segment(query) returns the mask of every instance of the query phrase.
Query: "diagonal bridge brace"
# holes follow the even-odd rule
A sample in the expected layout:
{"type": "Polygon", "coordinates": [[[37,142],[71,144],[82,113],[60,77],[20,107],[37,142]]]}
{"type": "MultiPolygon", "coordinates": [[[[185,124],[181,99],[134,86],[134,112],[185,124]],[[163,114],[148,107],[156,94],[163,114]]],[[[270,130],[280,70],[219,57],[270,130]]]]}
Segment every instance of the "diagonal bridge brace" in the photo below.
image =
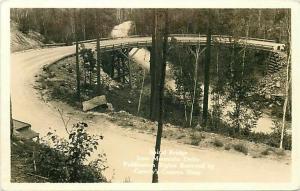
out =
{"type": "Polygon", "coordinates": [[[131,58],[138,52],[139,49],[136,49],[136,50],[130,57],[129,54],[130,51],[128,51],[128,56],[125,54],[124,53],[122,50],[118,50],[126,59],[127,57],[128,63],[129,78],[129,83],[131,88],[132,86],[132,81],[131,70],[131,66],[130,61],[134,61],[133,62],[135,61],[131,58]]]}

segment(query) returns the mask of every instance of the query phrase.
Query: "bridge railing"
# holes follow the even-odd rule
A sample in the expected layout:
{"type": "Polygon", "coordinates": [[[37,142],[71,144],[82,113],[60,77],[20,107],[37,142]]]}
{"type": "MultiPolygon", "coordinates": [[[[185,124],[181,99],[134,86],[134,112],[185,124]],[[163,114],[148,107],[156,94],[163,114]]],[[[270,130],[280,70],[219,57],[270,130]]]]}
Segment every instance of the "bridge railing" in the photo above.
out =
{"type": "MultiPolygon", "coordinates": [[[[205,35],[193,34],[170,34],[169,37],[177,37],[182,38],[184,39],[180,39],[181,42],[187,42],[191,44],[200,42],[201,43],[206,41],[205,37],[207,36],[205,35]],[[187,39],[190,38],[197,38],[202,39],[197,42],[198,41],[187,39]],[[186,41],[184,38],[187,38],[186,41]]],[[[264,49],[274,49],[275,46],[269,45],[264,45],[260,43],[251,43],[246,41],[250,40],[262,42],[270,42],[275,43],[275,41],[273,40],[254,38],[239,37],[239,39],[238,43],[241,44],[247,44],[247,46],[254,46],[264,49]]],[[[99,46],[102,48],[109,48],[107,49],[119,47],[138,46],[136,47],[147,46],[150,42],[151,44],[151,40],[142,40],[138,42],[134,42],[114,43],[113,45],[99,46]]],[[[229,35],[212,35],[212,39],[216,41],[222,42],[224,44],[230,44],[234,42],[234,37],[229,35]]],[[[136,35],[132,35],[132,36],[117,38],[112,37],[106,38],[100,38],[100,41],[114,40],[119,39],[124,39],[137,38],[148,37],[150,36],[136,35]]],[[[64,43],[55,43],[53,44],[45,44],[42,46],[47,47],[65,46],[68,44],[64,43]]],[[[79,43],[94,43],[98,40],[96,39],[91,39],[87,40],[79,41],[79,43]]],[[[71,45],[73,45],[77,42],[72,42],[71,45]]],[[[279,46],[285,45],[278,43],[279,46]]]]}
{"type": "MultiPolygon", "coordinates": [[[[201,35],[197,34],[171,34],[168,36],[175,37],[201,37],[199,38],[203,37],[207,37],[206,36],[205,34],[199,34],[201,35]]],[[[275,42],[273,43],[277,42],[275,40],[265,39],[258,38],[248,37],[239,37],[239,39],[252,40],[260,41],[271,42],[275,42]]],[[[212,35],[212,38],[229,38],[234,39],[234,37],[229,35],[212,35]]]]}
{"type": "Polygon", "coordinates": [[[117,43],[116,43],[109,45],[100,45],[100,48],[103,49],[105,50],[103,51],[109,51],[115,49],[119,49],[133,47],[144,47],[149,45],[153,41],[149,40],[142,40],[144,41],[133,42],[117,43]]]}

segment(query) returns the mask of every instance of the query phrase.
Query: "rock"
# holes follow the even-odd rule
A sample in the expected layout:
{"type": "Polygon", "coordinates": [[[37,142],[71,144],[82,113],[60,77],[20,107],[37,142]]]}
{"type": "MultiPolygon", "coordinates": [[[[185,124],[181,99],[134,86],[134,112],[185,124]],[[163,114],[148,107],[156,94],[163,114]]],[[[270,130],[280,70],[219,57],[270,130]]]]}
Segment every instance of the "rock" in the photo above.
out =
{"type": "Polygon", "coordinates": [[[202,129],[201,125],[200,124],[196,124],[198,125],[194,128],[199,130],[202,129]]]}
{"type": "Polygon", "coordinates": [[[106,105],[107,103],[106,96],[104,95],[100,96],[98,96],[91,99],[87,101],[85,101],[82,103],[83,109],[83,111],[87,111],[92,109],[101,105],[106,105]]]}
{"type": "Polygon", "coordinates": [[[47,71],[48,69],[48,67],[47,66],[43,66],[42,69],[43,71],[47,71]]]}
{"type": "Polygon", "coordinates": [[[73,69],[72,68],[68,68],[68,72],[71,73],[73,73],[73,69]]]}
{"type": "Polygon", "coordinates": [[[171,127],[173,126],[169,123],[166,123],[165,126],[167,127],[171,127]]]}
{"type": "Polygon", "coordinates": [[[113,105],[110,103],[105,104],[107,105],[107,111],[111,112],[114,111],[113,105]]]}
{"type": "Polygon", "coordinates": [[[266,99],[270,99],[271,97],[271,95],[267,94],[265,96],[266,99]]]}
{"type": "Polygon", "coordinates": [[[54,72],[50,72],[49,77],[49,78],[53,78],[57,76],[56,75],[54,72]]]}

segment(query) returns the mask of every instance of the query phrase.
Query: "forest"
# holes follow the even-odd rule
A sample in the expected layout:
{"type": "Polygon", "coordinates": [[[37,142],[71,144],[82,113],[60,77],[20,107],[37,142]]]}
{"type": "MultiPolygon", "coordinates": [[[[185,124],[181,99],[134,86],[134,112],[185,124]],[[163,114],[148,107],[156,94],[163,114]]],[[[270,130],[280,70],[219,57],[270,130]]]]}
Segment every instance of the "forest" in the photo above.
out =
{"type": "MultiPolygon", "coordinates": [[[[19,24],[20,31],[26,33],[30,30],[37,31],[46,37],[46,42],[65,42],[74,39],[75,23],[78,28],[78,36],[79,40],[95,39],[97,35],[96,31],[99,31],[101,37],[107,37],[114,26],[124,21],[133,20],[135,24],[132,35],[148,35],[152,33],[151,25],[148,24],[152,14],[152,9],[80,9],[76,10],[72,9],[12,9],[11,14],[11,20],[19,24]]],[[[168,14],[170,24],[169,29],[169,34],[205,34],[208,20],[211,22],[212,34],[239,36],[246,36],[246,32],[245,27],[249,26],[248,36],[255,38],[270,39],[284,43],[288,43],[288,34],[286,29],[289,24],[285,21],[291,16],[289,10],[285,9],[186,9],[170,9],[168,14]]]]}

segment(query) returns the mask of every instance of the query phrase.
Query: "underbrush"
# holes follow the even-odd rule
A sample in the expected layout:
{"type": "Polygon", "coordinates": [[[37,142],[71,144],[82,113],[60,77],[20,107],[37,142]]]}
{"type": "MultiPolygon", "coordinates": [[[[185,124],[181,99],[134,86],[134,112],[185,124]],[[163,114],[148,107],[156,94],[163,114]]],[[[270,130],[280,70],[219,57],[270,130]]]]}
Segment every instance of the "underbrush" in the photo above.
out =
{"type": "MultiPolygon", "coordinates": [[[[104,177],[102,173],[107,167],[105,154],[99,154],[96,160],[92,161],[87,164],[85,163],[90,155],[97,149],[98,141],[104,137],[97,138],[97,137],[88,135],[85,131],[86,123],[76,123],[69,132],[69,138],[67,139],[61,138],[51,132],[41,139],[40,143],[34,142],[30,140],[22,140],[15,138],[12,141],[11,147],[12,151],[12,158],[16,158],[12,162],[21,160],[25,162],[23,171],[21,176],[27,175],[35,177],[35,179],[29,179],[25,177],[25,179],[19,179],[20,174],[16,173],[12,173],[12,180],[16,180],[16,182],[53,182],[57,183],[72,182],[90,183],[97,182],[108,182],[108,180],[104,177]]],[[[16,165],[12,164],[11,167],[13,172],[15,172],[16,165]]]]}
{"type": "MultiPolygon", "coordinates": [[[[218,128],[214,127],[210,123],[209,125],[205,130],[205,131],[210,132],[221,134],[229,137],[241,139],[250,141],[256,143],[262,143],[268,145],[272,147],[279,147],[280,139],[281,134],[277,131],[275,131],[269,134],[264,133],[260,132],[252,132],[244,131],[242,128],[241,133],[235,133],[233,128],[223,123],[220,123],[218,128]]],[[[283,144],[283,148],[287,150],[291,150],[292,148],[292,136],[289,134],[285,134],[284,137],[283,144]]]]}
{"type": "Polygon", "coordinates": [[[233,145],[233,148],[237,151],[242,153],[246,155],[248,154],[248,149],[245,145],[241,144],[237,144],[233,145]]]}
{"type": "Polygon", "coordinates": [[[201,133],[197,132],[193,132],[190,136],[191,140],[191,143],[189,144],[196,146],[198,146],[203,139],[205,139],[205,135],[204,137],[201,133]]]}
{"type": "Polygon", "coordinates": [[[215,139],[213,143],[214,146],[219,147],[223,147],[224,146],[223,142],[217,139],[215,139]]]}
{"type": "MultiPolygon", "coordinates": [[[[138,111],[138,106],[142,83],[142,69],[136,65],[132,65],[132,89],[127,85],[117,82],[117,88],[102,84],[102,88],[101,95],[105,95],[109,103],[112,103],[115,112],[125,111],[134,115],[149,119],[150,97],[150,80],[149,76],[146,76],[139,112],[138,111]]],[[[74,57],[70,57],[47,67],[44,71],[45,74],[40,81],[42,88],[40,88],[49,90],[49,97],[53,99],[57,99],[65,102],[73,106],[79,107],[79,103],[76,97],[76,88],[75,59],[74,57]]],[[[245,131],[242,129],[240,133],[236,133],[233,128],[219,120],[218,126],[215,125],[215,120],[209,115],[208,124],[203,130],[207,132],[215,133],[234,138],[241,139],[256,143],[263,143],[273,147],[279,147],[280,140],[280,136],[274,133],[270,134],[260,133],[245,131]]],[[[164,102],[165,107],[164,116],[164,121],[173,125],[190,128],[194,128],[198,123],[198,116],[202,114],[199,112],[199,108],[195,108],[194,117],[192,123],[192,127],[187,127],[184,112],[184,105],[173,98],[170,92],[166,91],[164,102]]],[[[83,83],[81,87],[81,96],[83,101],[87,100],[100,94],[95,91],[95,86],[91,86],[83,83]]],[[[283,149],[292,150],[291,135],[286,134],[283,141],[283,149]]],[[[191,143],[194,145],[200,144],[196,139],[191,143]]],[[[94,110],[96,111],[103,112],[99,108],[94,110]]],[[[106,71],[110,71],[110,67],[104,70],[106,71]]],[[[80,81],[84,81],[83,75],[80,81]]],[[[83,70],[81,67],[81,74],[83,74],[83,70]]]]}

